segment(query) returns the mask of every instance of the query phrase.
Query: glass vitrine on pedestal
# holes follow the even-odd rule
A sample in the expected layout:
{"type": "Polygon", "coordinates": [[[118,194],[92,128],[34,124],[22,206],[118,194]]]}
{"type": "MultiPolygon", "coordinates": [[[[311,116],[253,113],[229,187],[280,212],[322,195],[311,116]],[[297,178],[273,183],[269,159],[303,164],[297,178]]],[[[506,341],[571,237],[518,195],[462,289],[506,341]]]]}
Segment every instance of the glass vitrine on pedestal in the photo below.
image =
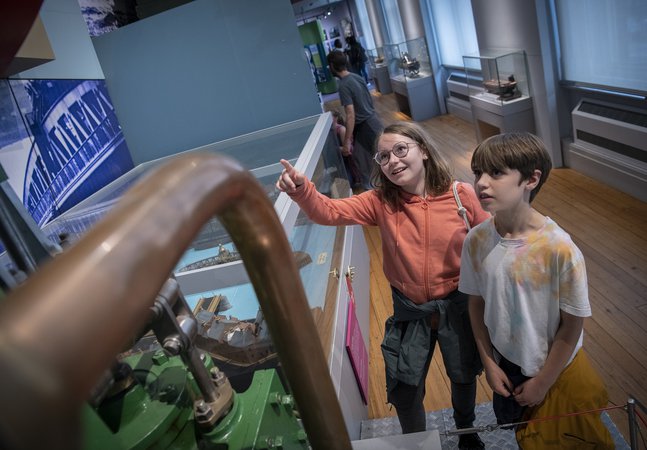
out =
{"type": "MultiPolygon", "coordinates": [[[[331,130],[332,118],[330,112],[318,115],[188,151],[215,152],[233,157],[252,173],[267,193],[287,234],[313,316],[351,439],[358,439],[361,421],[367,418],[366,385],[358,381],[346,349],[346,331],[351,289],[355,300],[355,315],[360,347],[368,348],[369,258],[362,228],[358,226],[321,226],[310,221],[290,198],[276,189],[275,183],[283,167],[278,161],[285,158],[311,179],[322,194],[334,198],[351,196],[351,190],[334,134],[331,130]],[[352,272],[352,283],[347,283],[345,274],[352,272]]],[[[197,345],[210,354],[214,362],[227,376],[235,390],[245,390],[256,370],[277,367],[278,360],[255,293],[244,266],[228,233],[215,218],[204,227],[175,267],[174,275],[199,324],[197,345]]],[[[43,228],[46,234],[55,238],[65,232],[71,245],[108,212],[125,191],[151,170],[172,158],[172,156],[141,165],[66,212],[43,228]]],[[[153,336],[141,346],[156,346],[153,336]]]]}
{"type": "Polygon", "coordinates": [[[477,134],[477,138],[479,142],[492,135],[515,130],[534,132],[535,128],[525,50],[485,50],[477,54],[463,56],[466,77],[469,88],[469,96],[477,134]]]}
{"type": "Polygon", "coordinates": [[[430,60],[425,38],[420,38],[397,44],[386,44],[383,49],[387,63],[392,88],[395,93],[397,103],[400,111],[415,120],[425,120],[440,113],[437,102],[437,96],[432,75],[430,60]]]}
{"type": "Polygon", "coordinates": [[[383,94],[388,94],[392,92],[392,90],[387,63],[383,46],[375,49],[370,49],[367,51],[369,71],[369,77],[373,79],[377,91],[383,94]]]}

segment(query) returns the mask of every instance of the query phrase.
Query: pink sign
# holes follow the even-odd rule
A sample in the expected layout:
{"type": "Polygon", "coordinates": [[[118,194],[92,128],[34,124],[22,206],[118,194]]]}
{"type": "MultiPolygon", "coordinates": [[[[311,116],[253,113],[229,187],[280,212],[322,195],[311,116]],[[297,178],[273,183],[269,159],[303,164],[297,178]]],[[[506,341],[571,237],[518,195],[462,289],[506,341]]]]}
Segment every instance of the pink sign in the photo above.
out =
{"type": "Polygon", "coordinates": [[[349,277],[346,278],[349,294],[349,300],[347,318],[347,322],[346,347],[351,363],[360,391],[364,403],[367,404],[368,394],[368,353],[365,345],[360,327],[355,312],[355,305],[353,289],[349,277]]]}

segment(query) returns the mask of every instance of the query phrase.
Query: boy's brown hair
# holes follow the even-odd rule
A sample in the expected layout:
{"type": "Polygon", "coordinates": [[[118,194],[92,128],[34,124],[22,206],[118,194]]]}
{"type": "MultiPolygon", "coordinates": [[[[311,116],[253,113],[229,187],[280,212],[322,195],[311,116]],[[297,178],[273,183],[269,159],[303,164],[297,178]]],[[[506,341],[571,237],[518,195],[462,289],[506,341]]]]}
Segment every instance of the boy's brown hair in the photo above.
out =
{"type": "Polygon", "coordinates": [[[475,175],[482,173],[492,174],[497,171],[507,169],[518,170],[522,175],[521,181],[529,179],[536,169],[541,171],[541,176],[538,184],[530,193],[530,199],[531,203],[548,177],[552,166],[551,158],[543,141],[532,133],[524,132],[511,132],[493,136],[488,138],[478,145],[474,151],[471,162],[471,168],[475,175]]]}

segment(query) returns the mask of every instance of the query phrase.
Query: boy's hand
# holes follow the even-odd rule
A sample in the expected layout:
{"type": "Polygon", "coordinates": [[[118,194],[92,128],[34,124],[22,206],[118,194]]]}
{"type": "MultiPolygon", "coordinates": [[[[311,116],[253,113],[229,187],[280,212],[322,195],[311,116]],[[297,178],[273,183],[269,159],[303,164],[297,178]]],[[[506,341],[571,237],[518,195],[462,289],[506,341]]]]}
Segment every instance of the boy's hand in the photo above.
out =
{"type": "Polygon", "coordinates": [[[280,161],[284,168],[280,175],[278,180],[276,184],[277,189],[283,192],[290,193],[296,191],[297,187],[305,183],[307,180],[306,176],[301,172],[297,171],[287,160],[281,159],[280,161]]]}
{"type": "Polygon", "coordinates": [[[532,407],[542,403],[550,386],[546,388],[537,377],[528,380],[516,387],[514,391],[515,400],[521,405],[532,407]]]}
{"type": "Polygon", "coordinates": [[[491,367],[486,367],[485,369],[486,379],[493,391],[506,398],[513,395],[513,385],[503,370],[498,366],[493,364],[491,367]]]}

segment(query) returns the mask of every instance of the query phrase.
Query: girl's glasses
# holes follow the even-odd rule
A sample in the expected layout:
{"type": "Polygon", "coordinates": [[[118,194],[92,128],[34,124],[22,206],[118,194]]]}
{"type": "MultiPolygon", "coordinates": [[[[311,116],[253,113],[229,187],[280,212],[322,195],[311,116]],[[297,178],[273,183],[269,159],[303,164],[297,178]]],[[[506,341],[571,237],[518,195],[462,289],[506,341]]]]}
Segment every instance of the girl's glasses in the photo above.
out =
{"type": "Polygon", "coordinates": [[[403,158],[407,155],[409,150],[409,146],[413,145],[417,145],[416,143],[398,142],[393,147],[391,151],[378,151],[374,156],[375,162],[381,166],[385,165],[389,162],[391,153],[399,158],[403,158]]]}

